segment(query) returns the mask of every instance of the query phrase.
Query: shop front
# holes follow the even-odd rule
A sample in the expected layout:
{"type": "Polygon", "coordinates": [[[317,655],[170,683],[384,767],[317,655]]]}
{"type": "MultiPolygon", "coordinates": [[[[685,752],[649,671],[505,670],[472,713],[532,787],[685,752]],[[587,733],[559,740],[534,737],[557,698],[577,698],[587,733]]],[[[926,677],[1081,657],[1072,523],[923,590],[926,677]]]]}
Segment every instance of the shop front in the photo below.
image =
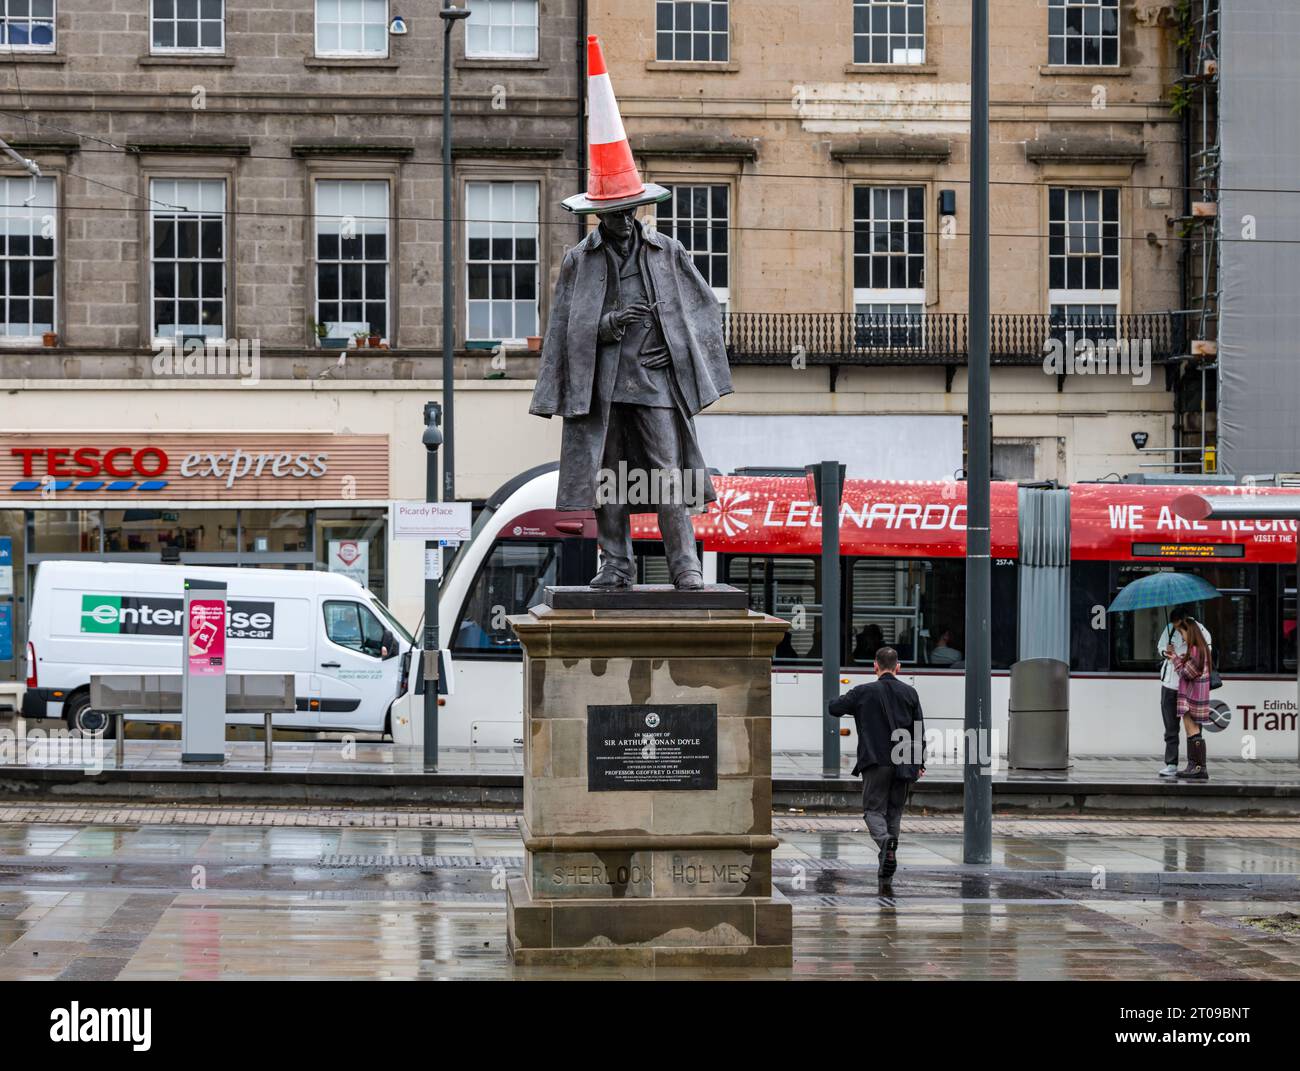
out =
{"type": "Polygon", "coordinates": [[[184,432],[167,434],[28,432],[0,438],[0,681],[22,677],[28,599],[38,564],[50,560],[128,561],[334,571],[354,578],[386,601],[390,582],[387,535],[390,461],[388,436],[317,433],[184,432]]]}

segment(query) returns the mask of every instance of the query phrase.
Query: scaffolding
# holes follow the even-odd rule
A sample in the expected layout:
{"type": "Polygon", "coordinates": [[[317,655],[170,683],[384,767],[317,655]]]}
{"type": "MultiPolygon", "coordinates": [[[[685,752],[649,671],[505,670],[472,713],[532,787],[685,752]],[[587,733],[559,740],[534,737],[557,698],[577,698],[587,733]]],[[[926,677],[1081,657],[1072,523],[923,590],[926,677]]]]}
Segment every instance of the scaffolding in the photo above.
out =
{"type": "Polygon", "coordinates": [[[1183,308],[1179,316],[1185,348],[1175,384],[1176,435],[1175,472],[1206,473],[1217,470],[1218,324],[1220,292],[1220,237],[1219,198],[1221,159],[1219,113],[1219,0],[1178,0],[1174,8],[1182,70],[1173,90],[1173,106],[1183,123],[1184,175],[1181,215],[1171,221],[1178,227],[1183,249],[1183,308]]]}

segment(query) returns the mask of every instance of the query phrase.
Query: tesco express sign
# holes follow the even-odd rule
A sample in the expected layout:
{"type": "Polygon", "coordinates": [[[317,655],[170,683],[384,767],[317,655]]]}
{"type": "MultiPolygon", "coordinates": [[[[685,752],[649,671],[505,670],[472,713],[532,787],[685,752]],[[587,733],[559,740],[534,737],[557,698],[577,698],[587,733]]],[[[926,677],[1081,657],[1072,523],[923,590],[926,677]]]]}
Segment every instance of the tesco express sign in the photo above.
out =
{"type": "Polygon", "coordinates": [[[106,488],[120,491],[122,481],[142,481],[139,490],[160,490],[168,484],[172,475],[185,479],[220,479],[228,489],[243,479],[276,478],[319,479],[328,473],[328,453],[248,452],[240,448],[226,451],[196,451],[185,454],[173,472],[171,457],[157,445],[138,448],[124,445],[109,447],[51,447],[29,446],[12,447],[10,453],[20,462],[22,478],[11,487],[11,491],[33,491],[53,480],[68,488],[87,491],[104,489],[104,477],[115,482],[106,488]]]}

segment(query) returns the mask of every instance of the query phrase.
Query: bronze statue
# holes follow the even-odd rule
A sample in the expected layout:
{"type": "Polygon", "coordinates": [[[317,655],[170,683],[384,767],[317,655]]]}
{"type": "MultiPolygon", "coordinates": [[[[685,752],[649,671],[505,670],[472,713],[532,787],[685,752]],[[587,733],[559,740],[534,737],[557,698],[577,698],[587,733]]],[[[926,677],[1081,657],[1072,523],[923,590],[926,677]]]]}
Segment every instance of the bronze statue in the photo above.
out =
{"type": "Polygon", "coordinates": [[[643,227],[635,217],[636,207],[668,199],[670,190],[640,181],[602,65],[593,75],[591,177],[588,191],[563,202],[571,212],[597,214],[600,226],[567,252],[562,264],[544,341],[530,413],[564,418],[557,509],[595,511],[602,564],[590,587],[625,590],[636,582],[629,523],[632,513],[656,513],[673,585],[684,591],[704,586],[690,518],[717,498],[692,427],[694,415],[733,390],[718,301],[681,242],[643,227]],[[621,142],[597,143],[598,127],[621,137],[621,142]],[[598,122],[601,107],[613,109],[614,122],[598,122]]]}

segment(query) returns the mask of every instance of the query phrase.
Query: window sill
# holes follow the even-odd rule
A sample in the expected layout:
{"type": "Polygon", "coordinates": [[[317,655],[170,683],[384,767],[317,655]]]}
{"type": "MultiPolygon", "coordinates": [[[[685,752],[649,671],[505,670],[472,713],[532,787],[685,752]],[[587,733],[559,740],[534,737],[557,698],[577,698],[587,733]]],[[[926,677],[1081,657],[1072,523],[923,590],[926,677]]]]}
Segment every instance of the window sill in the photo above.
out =
{"type": "Polygon", "coordinates": [[[457,59],[454,64],[457,69],[476,70],[491,70],[495,69],[544,71],[550,69],[551,64],[538,58],[484,57],[469,57],[461,59],[457,59]]]}
{"type": "Polygon", "coordinates": [[[741,67],[737,61],[721,61],[717,62],[693,61],[664,61],[652,60],[646,62],[645,67],[646,71],[670,71],[698,73],[729,73],[738,71],[741,67]]]}
{"type": "Polygon", "coordinates": [[[1132,69],[1128,67],[1114,66],[1062,65],[1042,65],[1039,69],[1040,76],[1053,77],[1114,77],[1118,78],[1131,77],[1132,69]]]}
{"type": "Polygon", "coordinates": [[[139,57],[138,62],[141,66],[195,66],[233,68],[236,60],[224,54],[172,53],[151,53],[139,57]]]}
{"type": "Polygon", "coordinates": [[[343,68],[396,69],[400,68],[400,61],[390,57],[328,57],[306,56],[303,61],[305,67],[315,69],[343,68]]]}
{"type": "Polygon", "coordinates": [[[9,64],[17,63],[22,64],[37,64],[62,65],[67,63],[67,56],[56,52],[24,51],[12,51],[0,49],[0,63],[9,64]]]}
{"type": "Polygon", "coordinates": [[[937,75],[939,68],[934,64],[869,64],[849,63],[844,66],[844,74],[877,75],[904,75],[927,76],[937,75]]]}

